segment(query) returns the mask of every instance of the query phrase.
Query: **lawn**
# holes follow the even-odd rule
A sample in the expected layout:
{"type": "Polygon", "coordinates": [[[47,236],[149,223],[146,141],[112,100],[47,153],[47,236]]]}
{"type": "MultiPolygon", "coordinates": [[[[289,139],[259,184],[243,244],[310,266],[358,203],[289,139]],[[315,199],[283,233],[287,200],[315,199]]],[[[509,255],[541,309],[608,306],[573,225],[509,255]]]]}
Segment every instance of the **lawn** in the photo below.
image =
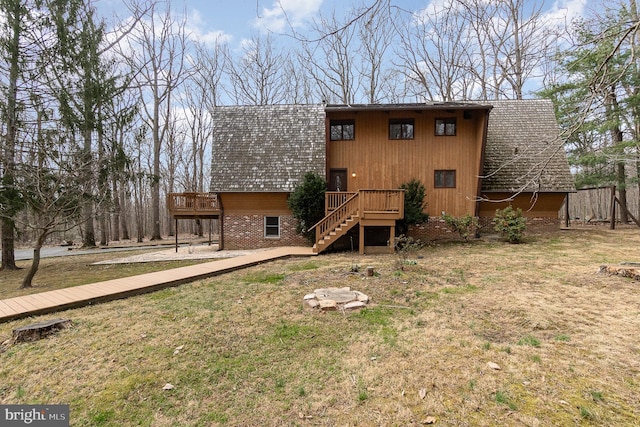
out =
{"type": "Polygon", "coordinates": [[[58,316],[71,319],[75,326],[39,342],[15,344],[0,354],[0,403],[65,403],[71,405],[71,426],[327,426],[496,425],[640,425],[640,348],[637,337],[640,326],[640,282],[597,274],[600,264],[639,261],[640,231],[634,228],[612,231],[591,229],[530,237],[525,244],[513,245],[489,240],[435,245],[424,248],[401,267],[393,255],[360,256],[351,252],[277,261],[145,295],[56,314],[0,324],[0,341],[10,337],[13,328],[58,316]],[[348,286],[372,297],[370,307],[358,312],[321,312],[303,307],[302,298],[315,288],[348,286]],[[365,266],[373,266],[377,274],[367,278],[365,266]]]}
{"type": "Polygon", "coordinates": [[[110,264],[96,265],[97,262],[120,258],[158,251],[158,247],[151,247],[146,249],[88,254],[82,254],[82,250],[78,250],[76,255],[46,258],[41,259],[38,271],[33,281],[33,287],[25,289],[20,289],[23,280],[31,264],[31,260],[25,260],[17,261],[18,270],[0,272],[0,300],[13,297],[103,281],[196,264],[211,261],[207,259],[203,260],[188,260],[156,262],[152,263],[110,264]]]}

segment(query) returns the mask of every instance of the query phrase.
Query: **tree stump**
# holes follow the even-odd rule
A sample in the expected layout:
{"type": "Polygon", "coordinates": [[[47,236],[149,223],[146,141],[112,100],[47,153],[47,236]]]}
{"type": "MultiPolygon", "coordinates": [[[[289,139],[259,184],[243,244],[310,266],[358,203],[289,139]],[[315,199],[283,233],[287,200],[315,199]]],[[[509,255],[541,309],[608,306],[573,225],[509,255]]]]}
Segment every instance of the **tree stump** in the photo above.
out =
{"type": "Polygon", "coordinates": [[[12,343],[37,341],[64,329],[68,328],[72,326],[72,321],[69,319],[53,319],[48,321],[20,327],[13,330],[12,337],[12,343]]]}

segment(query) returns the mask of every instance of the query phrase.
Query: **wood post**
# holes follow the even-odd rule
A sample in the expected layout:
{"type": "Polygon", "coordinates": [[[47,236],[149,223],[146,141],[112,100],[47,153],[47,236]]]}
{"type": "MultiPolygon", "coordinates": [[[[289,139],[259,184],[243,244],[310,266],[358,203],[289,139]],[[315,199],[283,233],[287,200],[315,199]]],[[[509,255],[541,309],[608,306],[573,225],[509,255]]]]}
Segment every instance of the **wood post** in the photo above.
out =
{"type": "Polygon", "coordinates": [[[610,213],[610,229],[613,230],[615,229],[616,215],[615,202],[616,204],[616,186],[611,186],[611,192],[610,213]]]}

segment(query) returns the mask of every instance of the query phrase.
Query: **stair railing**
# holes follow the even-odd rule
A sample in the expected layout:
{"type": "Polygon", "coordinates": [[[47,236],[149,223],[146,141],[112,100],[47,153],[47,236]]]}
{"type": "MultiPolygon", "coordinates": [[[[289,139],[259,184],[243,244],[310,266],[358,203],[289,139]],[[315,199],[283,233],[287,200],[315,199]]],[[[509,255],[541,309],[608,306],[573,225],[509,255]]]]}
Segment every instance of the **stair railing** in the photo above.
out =
{"type": "Polygon", "coordinates": [[[359,204],[358,199],[358,193],[354,193],[353,195],[312,227],[316,229],[316,243],[332,231],[350,217],[358,213],[359,204]]]}

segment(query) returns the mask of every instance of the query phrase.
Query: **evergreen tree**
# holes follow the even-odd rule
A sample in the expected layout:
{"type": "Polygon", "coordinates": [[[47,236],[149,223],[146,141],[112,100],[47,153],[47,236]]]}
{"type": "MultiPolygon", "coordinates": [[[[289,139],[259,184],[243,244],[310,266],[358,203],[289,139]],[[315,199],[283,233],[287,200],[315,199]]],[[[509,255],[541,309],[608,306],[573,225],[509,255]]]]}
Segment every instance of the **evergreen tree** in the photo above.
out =
{"type": "Polygon", "coordinates": [[[288,200],[288,207],[292,211],[293,215],[298,221],[296,231],[306,237],[311,241],[315,241],[315,234],[308,229],[324,218],[325,200],[325,193],[327,188],[327,184],[324,178],[313,172],[309,172],[305,174],[303,181],[291,194],[288,200]]]}

